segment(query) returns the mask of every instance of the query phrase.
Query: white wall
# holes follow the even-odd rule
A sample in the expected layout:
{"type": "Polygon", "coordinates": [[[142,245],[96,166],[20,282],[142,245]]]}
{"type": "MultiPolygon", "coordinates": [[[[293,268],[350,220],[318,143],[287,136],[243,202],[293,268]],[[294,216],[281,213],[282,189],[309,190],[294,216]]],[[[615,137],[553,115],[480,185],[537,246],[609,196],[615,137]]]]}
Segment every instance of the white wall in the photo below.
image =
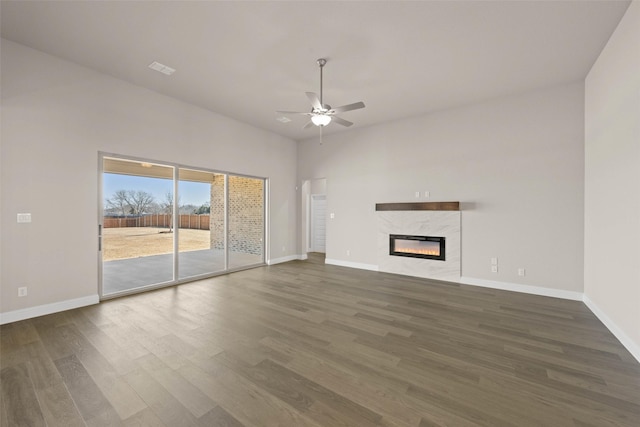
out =
{"type": "Polygon", "coordinates": [[[585,86],[585,151],[586,157],[585,220],[585,301],[640,361],[640,2],[633,2],[588,75],[585,86]]]}
{"type": "Polygon", "coordinates": [[[98,215],[98,151],[134,156],[270,178],[269,222],[271,259],[295,255],[296,240],[296,142],[107,76],[3,39],[1,47],[2,82],[1,179],[1,293],[0,314],[9,312],[95,296],[98,291],[97,231],[98,215]],[[16,224],[16,214],[20,212],[30,212],[34,218],[32,224],[16,224]],[[17,298],[18,286],[28,286],[28,297],[17,298]]]}
{"type": "Polygon", "coordinates": [[[376,268],[376,240],[375,203],[407,201],[460,201],[462,205],[462,275],[471,282],[488,281],[538,287],[580,297],[583,287],[584,89],[581,82],[482,103],[324,137],[324,143],[320,145],[317,137],[298,143],[299,176],[307,178],[323,177],[327,179],[328,212],[336,215],[327,225],[327,258],[338,262],[376,268]],[[490,273],[490,257],[499,257],[499,273],[490,273]],[[430,198],[414,198],[415,191],[430,191],[430,198]],[[526,268],[526,276],[519,277],[516,270],[521,267],[526,268]]]}

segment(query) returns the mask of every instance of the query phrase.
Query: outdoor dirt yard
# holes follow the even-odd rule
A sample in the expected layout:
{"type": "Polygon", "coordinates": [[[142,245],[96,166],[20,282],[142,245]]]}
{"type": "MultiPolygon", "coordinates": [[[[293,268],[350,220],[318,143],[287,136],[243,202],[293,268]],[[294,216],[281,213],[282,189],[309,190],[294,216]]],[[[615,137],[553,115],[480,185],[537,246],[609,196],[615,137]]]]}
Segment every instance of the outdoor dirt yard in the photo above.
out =
{"type": "MultiPolygon", "coordinates": [[[[123,228],[103,228],[103,261],[172,253],[174,233],[169,233],[167,228],[143,227],[127,227],[123,228]]],[[[179,251],[186,251],[210,249],[210,230],[180,229],[179,234],[179,251]]]]}

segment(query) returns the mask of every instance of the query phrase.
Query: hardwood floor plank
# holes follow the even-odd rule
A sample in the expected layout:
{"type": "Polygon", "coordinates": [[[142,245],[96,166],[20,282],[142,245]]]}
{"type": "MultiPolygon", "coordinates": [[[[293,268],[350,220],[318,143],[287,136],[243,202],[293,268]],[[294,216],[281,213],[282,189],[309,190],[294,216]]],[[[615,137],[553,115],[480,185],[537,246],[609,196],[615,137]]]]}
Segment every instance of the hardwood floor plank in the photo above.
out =
{"type": "Polygon", "coordinates": [[[112,427],[122,427],[122,422],[117,413],[113,409],[109,409],[102,412],[92,418],[86,420],[87,427],[102,427],[107,426],[112,427]]]}
{"type": "Polygon", "coordinates": [[[269,365],[265,365],[266,360],[255,366],[246,363],[227,353],[222,353],[216,356],[216,360],[235,373],[242,376],[264,390],[282,400],[301,412],[305,412],[314,403],[314,399],[296,387],[291,387],[290,382],[281,376],[277,376],[268,371],[269,365]]]}
{"type": "Polygon", "coordinates": [[[125,379],[140,396],[158,418],[165,424],[170,427],[197,426],[198,422],[196,418],[154,378],[141,368],[138,369],[124,375],[125,379]]]}
{"type": "MultiPolygon", "coordinates": [[[[82,334],[85,338],[104,358],[109,364],[114,372],[119,375],[129,372],[137,367],[132,358],[128,357],[126,351],[123,347],[123,343],[115,340],[105,333],[100,326],[96,325],[92,319],[93,315],[88,315],[89,311],[89,306],[83,311],[78,310],[73,313],[74,324],[76,325],[78,332],[82,334]]],[[[102,324],[113,327],[112,323],[99,322],[102,324]]],[[[90,311],[94,311],[93,306],[90,311]]]]}
{"type": "Polygon", "coordinates": [[[246,427],[236,419],[222,408],[218,406],[209,411],[198,420],[202,426],[230,427],[246,427]]]}
{"type": "Polygon", "coordinates": [[[37,390],[36,393],[48,427],[81,427],[86,425],[74,402],[69,392],[64,384],[61,382],[44,389],[37,390]]]}
{"type": "Polygon", "coordinates": [[[185,379],[177,372],[167,366],[159,359],[153,355],[148,355],[138,360],[139,365],[144,369],[155,379],[195,417],[199,418],[217,406],[217,405],[196,387],[185,379]]]}
{"type": "MultiPolygon", "coordinates": [[[[496,375],[488,377],[481,377],[481,387],[499,396],[503,395],[510,401],[523,396],[531,402],[531,410],[537,409],[546,416],[554,412],[559,412],[563,414],[563,418],[580,418],[589,412],[594,419],[601,419],[619,426],[637,427],[638,416],[631,416],[625,412],[613,409],[605,404],[576,395],[566,390],[557,389],[553,390],[538,382],[531,382],[526,379],[517,378],[500,375],[496,375]]],[[[561,425],[567,425],[567,423],[562,423],[561,425]]]]}
{"type": "Polygon", "coordinates": [[[100,390],[121,419],[125,419],[138,412],[146,408],[146,404],[126,381],[120,376],[113,371],[113,368],[108,367],[98,358],[88,359],[83,357],[82,362],[100,390]]]}
{"type": "Polygon", "coordinates": [[[62,378],[60,374],[52,360],[49,356],[42,342],[38,340],[30,343],[24,346],[24,357],[29,361],[28,366],[30,376],[36,389],[44,389],[59,385],[63,382],[62,378]]]}
{"type": "Polygon", "coordinates": [[[62,377],[67,388],[84,420],[87,421],[97,417],[104,413],[114,411],[113,408],[86,370],[80,361],[74,354],[54,361],[55,364],[62,377]]]}
{"type": "Polygon", "coordinates": [[[320,425],[314,422],[285,402],[258,387],[250,381],[235,373],[219,362],[218,367],[215,371],[215,375],[207,374],[195,367],[186,366],[178,370],[181,374],[226,411],[243,424],[248,426],[275,425],[309,427],[319,427],[320,425]]]}
{"type": "MultiPolygon", "coordinates": [[[[5,339],[5,343],[0,346],[1,355],[0,362],[0,369],[11,367],[24,363],[24,361],[29,359],[26,355],[26,351],[25,346],[17,345],[5,339]]],[[[7,330],[3,328],[1,331],[7,330]]]]}
{"type": "MultiPolygon", "coordinates": [[[[73,356],[77,357],[82,366],[113,409],[118,415],[119,419],[123,419],[143,409],[145,405],[139,397],[118,375],[113,366],[89,341],[79,330],[78,323],[64,325],[54,328],[56,337],[60,342],[56,342],[56,349],[63,347],[73,352],[73,356]]],[[[96,418],[96,422],[106,415],[100,413],[90,418],[96,418]]]]}
{"type": "Polygon", "coordinates": [[[35,388],[29,376],[26,363],[4,368],[0,372],[0,382],[2,390],[3,401],[6,412],[6,418],[8,425],[13,426],[37,427],[46,425],[35,391],[35,388]]]}
{"type": "Polygon", "coordinates": [[[283,352],[293,355],[293,359],[286,367],[300,375],[330,390],[336,390],[344,397],[365,408],[384,417],[393,418],[406,425],[415,425],[419,422],[420,414],[403,405],[398,396],[389,389],[387,384],[382,384],[373,377],[361,375],[346,368],[341,367],[339,363],[330,361],[307,350],[296,348],[280,339],[268,338],[262,341],[267,345],[278,349],[283,352]]]}
{"type": "Polygon", "coordinates": [[[141,411],[124,420],[122,425],[125,427],[169,427],[160,420],[151,409],[147,407],[141,411]]]}
{"type": "Polygon", "coordinates": [[[7,417],[7,412],[12,409],[11,408],[7,408],[4,403],[4,398],[2,397],[2,393],[0,389],[0,427],[9,427],[9,423],[7,417]]]}
{"type": "Polygon", "coordinates": [[[255,366],[244,364],[223,353],[216,357],[226,366],[251,381],[258,386],[302,412],[306,413],[319,424],[324,426],[329,425],[333,426],[346,425],[373,426],[380,420],[381,416],[302,376],[270,360],[266,360],[255,366]]]}
{"type": "Polygon", "coordinates": [[[11,335],[12,335],[14,344],[23,346],[29,344],[36,342],[40,340],[40,338],[32,322],[24,321],[19,321],[11,324],[11,335]]]}
{"type": "Polygon", "coordinates": [[[407,392],[408,396],[412,396],[424,401],[428,401],[433,403],[445,410],[453,413],[458,414],[472,422],[482,426],[503,427],[515,427],[519,425],[514,422],[510,422],[492,414],[494,408],[484,408],[484,410],[480,410],[470,405],[468,405],[454,398],[447,397],[433,391],[433,389],[418,387],[414,386],[410,386],[407,392]]]}

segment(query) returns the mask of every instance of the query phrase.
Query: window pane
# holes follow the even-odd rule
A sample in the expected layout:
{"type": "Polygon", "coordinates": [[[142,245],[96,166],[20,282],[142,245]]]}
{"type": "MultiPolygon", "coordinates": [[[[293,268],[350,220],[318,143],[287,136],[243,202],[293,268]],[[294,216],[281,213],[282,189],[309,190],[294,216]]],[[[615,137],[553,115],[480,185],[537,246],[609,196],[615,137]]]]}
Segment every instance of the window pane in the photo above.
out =
{"type": "Polygon", "coordinates": [[[171,210],[167,210],[167,200],[173,199],[173,167],[118,159],[104,158],[103,163],[103,186],[104,204],[102,238],[102,259],[103,263],[102,294],[107,295],[171,281],[174,280],[173,271],[173,239],[171,210]]]}
{"type": "Polygon", "coordinates": [[[224,175],[203,171],[180,168],[179,173],[179,206],[180,216],[178,233],[179,237],[179,278],[181,279],[214,273],[225,269],[224,235],[224,175]]]}

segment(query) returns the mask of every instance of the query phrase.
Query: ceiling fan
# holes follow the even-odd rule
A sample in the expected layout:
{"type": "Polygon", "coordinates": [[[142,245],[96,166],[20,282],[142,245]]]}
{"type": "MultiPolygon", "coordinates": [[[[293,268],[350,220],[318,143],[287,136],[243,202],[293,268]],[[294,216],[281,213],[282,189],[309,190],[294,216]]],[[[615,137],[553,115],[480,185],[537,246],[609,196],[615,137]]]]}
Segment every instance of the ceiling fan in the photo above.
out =
{"type": "Polygon", "coordinates": [[[320,127],[328,126],[332,121],[346,127],[353,125],[353,122],[348,121],[337,116],[336,114],[358,109],[365,108],[364,102],[358,102],[334,108],[327,104],[323,104],[323,68],[328,60],[321,58],[316,61],[320,69],[320,96],[313,92],[305,92],[312,106],[311,112],[277,111],[280,114],[296,114],[310,116],[310,120],[303,128],[307,128],[313,125],[320,127]]]}

